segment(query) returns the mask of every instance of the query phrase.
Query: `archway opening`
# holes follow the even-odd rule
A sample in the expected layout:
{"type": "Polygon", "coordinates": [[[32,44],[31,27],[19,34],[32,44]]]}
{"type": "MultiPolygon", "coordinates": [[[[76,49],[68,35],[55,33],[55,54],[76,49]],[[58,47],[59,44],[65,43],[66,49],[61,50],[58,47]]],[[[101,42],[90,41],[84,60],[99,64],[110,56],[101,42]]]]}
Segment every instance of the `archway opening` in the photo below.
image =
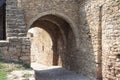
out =
{"type": "MultiPolygon", "coordinates": [[[[32,31],[34,27],[34,29],[35,31],[39,30],[39,31],[42,30],[42,32],[37,34],[40,34],[42,37],[43,40],[44,41],[37,40],[41,42],[38,42],[33,40],[33,41],[31,40],[32,43],[34,43],[34,42],[42,46],[42,42],[44,42],[45,45],[46,43],[46,48],[44,44],[44,46],[45,47],[41,47],[42,51],[43,49],[46,50],[48,48],[52,50],[45,53],[48,54],[49,54],[50,51],[52,61],[48,59],[47,62],[43,63],[45,62],[41,63],[44,64],[49,63],[53,65],[51,65],[49,66],[60,65],[65,68],[67,69],[74,70],[77,65],[76,64],[76,53],[74,52],[76,48],[76,42],[74,34],[72,29],[68,22],[62,18],[58,16],[50,14],[51,15],[46,15],[39,18],[35,21],[33,23],[29,29],[28,33],[32,31]],[[49,37],[46,38],[46,36],[48,36],[49,34],[49,37]],[[36,27],[37,26],[37,29],[36,27]],[[35,29],[36,28],[36,30],[35,29]]],[[[30,39],[35,39],[34,33],[35,35],[34,30],[31,35],[33,37],[30,39]]],[[[42,57],[42,54],[38,59],[42,61],[44,57],[42,57]]],[[[35,49],[35,45],[33,48],[31,44],[31,50],[35,49]]],[[[37,50],[39,50],[41,49],[38,47],[36,47],[40,49],[37,50]]],[[[48,65],[50,64],[46,64],[48,65]]]]}
{"type": "Polygon", "coordinates": [[[39,27],[34,27],[30,29],[29,28],[27,36],[30,38],[31,42],[31,63],[35,63],[43,65],[50,66],[61,65],[60,57],[56,52],[55,50],[54,52],[54,47],[55,47],[53,43],[53,41],[50,34],[46,31],[43,29],[39,27]]]}

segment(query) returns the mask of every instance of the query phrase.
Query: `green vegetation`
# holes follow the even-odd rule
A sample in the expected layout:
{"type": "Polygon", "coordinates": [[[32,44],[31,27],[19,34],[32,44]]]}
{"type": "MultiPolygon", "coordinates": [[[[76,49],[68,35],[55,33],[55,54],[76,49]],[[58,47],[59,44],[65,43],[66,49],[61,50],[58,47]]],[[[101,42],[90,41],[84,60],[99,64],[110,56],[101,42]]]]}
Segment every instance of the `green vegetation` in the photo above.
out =
{"type": "Polygon", "coordinates": [[[7,72],[5,71],[0,70],[0,80],[6,80],[7,78],[6,79],[7,72]]]}
{"type": "Polygon", "coordinates": [[[30,78],[28,77],[33,76],[29,73],[26,73],[22,76],[25,78],[30,78]]]}
{"type": "MultiPolygon", "coordinates": [[[[0,60],[0,80],[7,80],[7,74],[14,70],[20,70],[31,69],[28,65],[20,63],[10,62],[6,62],[2,60],[0,60]]],[[[27,75],[26,73],[25,77],[29,76],[27,75]]]]}
{"type": "Polygon", "coordinates": [[[0,80],[6,80],[7,78],[6,77],[8,71],[9,73],[9,70],[5,68],[7,67],[3,64],[5,63],[0,62],[0,80]]]}

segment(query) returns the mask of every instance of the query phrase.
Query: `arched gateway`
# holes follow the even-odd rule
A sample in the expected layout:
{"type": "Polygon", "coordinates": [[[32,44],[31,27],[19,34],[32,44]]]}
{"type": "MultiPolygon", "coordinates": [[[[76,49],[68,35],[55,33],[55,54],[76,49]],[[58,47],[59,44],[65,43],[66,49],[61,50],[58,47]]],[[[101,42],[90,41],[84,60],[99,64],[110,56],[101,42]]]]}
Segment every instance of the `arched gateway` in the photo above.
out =
{"type": "Polygon", "coordinates": [[[51,66],[54,65],[60,65],[68,69],[74,69],[75,65],[73,65],[75,62],[75,53],[74,51],[76,50],[78,42],[76,38],[78,38],[77,35],[79,31],[77,31],[77,29],[74,23],[66,16],[62,14],[52,13],[50,13],[46,12],[48,13],[43,13],[37,16],[30,21],[28,25],[28,34],[31,38],[31,56],[32,54],[31,59],[32,59],[31,62],[38,62],[38,63],[51,66]],[[38,54],[37,57],[34,56],[37,54],[38,54]],[[35,48],[37,45],[37,49],[35,48]],[[74,57],[72,56],[70,55],[74,55],[74,57]],[[47,41],[45,40],[50,39],[47,41]],[[36,59],[36,61],[34,60],[36,59]],[[73,64],[71,64],[72,62],[73,64]]]}

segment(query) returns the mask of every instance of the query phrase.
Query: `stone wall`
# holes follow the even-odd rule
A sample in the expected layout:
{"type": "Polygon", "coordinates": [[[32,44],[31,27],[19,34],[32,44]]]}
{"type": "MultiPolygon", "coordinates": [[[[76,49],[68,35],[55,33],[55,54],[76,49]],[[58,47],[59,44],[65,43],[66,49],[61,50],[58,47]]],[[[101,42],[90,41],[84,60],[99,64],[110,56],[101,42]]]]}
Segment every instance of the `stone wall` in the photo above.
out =
{"type": "MultiPolygon", "coordinates": [[[[105,80],[119,80],[120,78],[120,68],[119,70],[120,64],[120,32],[119,28],[120,22],[120,1],[118,0],[65,0],[7,0],[6,5],[7,3],[6,10],[6,27],[7,41],[1,41],[0,44],[0,54],[1,52],[0,57],[11,60],[18,61],[22,61],[28,63],[30,62],[30,42],[28,38],[26,38],[26,36],[27,32],[32,25],[36,20],[38,21],[43,19],[45,18],[40,18],[46,15],[54,15],[63,18],[65,23],[67,22],[70,26],[71,31],[68,33],[64,26],[62,22],[63,27],[61,27],[66,34],[63,36],[66,37],[67,33],[68,35],[66,41],[68,45],[67,51],[69,51],[64,55],[68,56],[65,59],[67,60],[66,65],[68,65],[66,68],[76,72],[81,73],[90,77],[94,80],[96,78],[105,80]],[[75,38],[75,42],[73,39],[70,38],[75,38]]],[[[62,45],[62,39],[61,41],[60,39],[61,43],[62,45]]]]}
{"type": "Polygon", "coordinates": [[[4,59],[8,59],[9,56],[5,56],[3,55],[8,55],[8,48],[9,42],[7,41],[0,41],[0,58],[4,59]]]}
{"type": "Polygon", "coordinates": [[[102,28],[103,32],[101,33],[103,33],[102,40],[102,46],[103,48],[102,47],[103,52],[102,50],[103,58],[102,56],[103,62],[103,79],[106,80],[119,80],[120,78],[120,0],[107,0],[103,6],[103,17],[102,21],[103,19],[102,28]]]}
{"type": "Polygon", "coordinates": [[[24,12],[20,7],[19,9],[18,2],[17,0],[7,0],[6,3],[7,4],[6,7],[6,24],[7,22],[6,27],[6,31],[7,35],[6,33],[8,39],[8,37],[21,37],[26,36],[26,31],[27,33],[26,28],[24,16],[24,12]]]}
{"type": "Polygon", "coordinates": [[[26,35],[25,33],[27,32],[25,28],[26,28],[24,21],[24,15],[22,10],[18,7],[17,0],[6,0],[6,32],[7,40],[3,41],[0,41],[0,58],[10,61],[15,61],[20,62],[18,61],[23,62],[27,64],[30,64],[30,42],[28,38],[22,37],[26,35]]]}
{"type": "MultiPolygon", "coordinates": [[[[82,1],[80,5],[80,21],[81,39],[85,39],[86,40],[81,40],[79,41],[83,41],[84,45],[83,43],[81,46],[82,53],[84,53],[84,51],[82,50],[87,49],[88,49],[89,52],[86,51],[88,50],[84,50],[87,52],[85,53],[93,54],[94,57],[95,55],[95,62],[93,60],[93,64],[95,63],[96,65],[96,77],[101,80],[103,76],[103,80],[118,80],[120,79],[119,74],[120,74],[119,70],[120,71],[118,67],[120,67],[119,60],[119,49],[120,45],[119,34],[120,36],[119,29],[119,22],[120,15],[119,17],[120,11],[119,13],[120,6],[119,8],[120,2],[119,0],[106,0],[108,1],[103,0],[97,1],[88,0],[86,1],[82,1]],[[91,43],[89,41],[91,37],[91,43]],[[92,46],[92,48],[87,46],[91,46],[90,45],[92,46]],[[85,46],[85,43],[87,44],[85,46]],[[92,50],[94,51],[91,51],[92,50]]],[[[86,58],[85,62],[91,61],[88,59],[92,59],[90,57],[86,56],[87,60],[86,58]]],[[[93,70],[89,68],[88,68],[86,70],[88,69],[93,70]]],[[[89,75],[89,70],[88,73],[89,75]]],[[[87,65],[89,65],[88,63],[87,65]]]]}
{"type": "Polygon", "coordinates": [[[6,61],[11,61],[22,62],[26,64],[30,64],[30,42],[28,38],[12,38],[12,37],[7,40],[9,41],[0,41],[0,58],[3,59],[8,60],[6,61]]]}
{"type": "Polygon", "coordinates": [[[80,3],[79,12],[79,18],[80,26],[79,25],[80,32],[80,39],[81,45],[80,43],[80,48],[79,48],[81,53],[84,57],[84,59],[79,59],[84,61],[82,61],[85,68],[85,70],[80,70],[83,74],[87,74],[87,75],[96,77],[100,79],[101,80],[102,75],[101,74],[102,70],[101,68],[102,64],[101,62],[102,54],[101,50],[102,51],[101,39],[102,33],[101,26],[102,28],[101,23],[101,11],[100,9],[101,5],[100,1],[86,0],[87,1],[83,1],[80,3]]]}
{"type": "Polygon", "coordinates": [[[77,24],[78,22],[78,13],[79,7],[78,9],[79,5],[79,4],[77,0],[20,0],[19,4],[20,3],[21,4],[21,8],[25,11],[25,15],[26,23],[30,23],[28,22],[37,15],[41,14],[39,13],[48,12],[63,13],[68,16],[77,24]]]}

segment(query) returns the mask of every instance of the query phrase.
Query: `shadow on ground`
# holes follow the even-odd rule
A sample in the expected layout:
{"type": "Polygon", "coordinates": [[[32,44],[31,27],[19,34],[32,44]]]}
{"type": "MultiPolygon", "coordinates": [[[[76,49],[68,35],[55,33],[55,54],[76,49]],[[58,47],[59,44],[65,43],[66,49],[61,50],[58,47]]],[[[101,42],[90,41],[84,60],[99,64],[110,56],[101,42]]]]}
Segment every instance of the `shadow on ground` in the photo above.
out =
{"type": "Polygon", "coordinates": [[[35,70],[35,80],[91,80],[89,78],[84,76],[80,74],[77,74],[73,72],[67,70],[63,68],[52,68],[54,69],[49,69],[39,70],[35,70]]]}

